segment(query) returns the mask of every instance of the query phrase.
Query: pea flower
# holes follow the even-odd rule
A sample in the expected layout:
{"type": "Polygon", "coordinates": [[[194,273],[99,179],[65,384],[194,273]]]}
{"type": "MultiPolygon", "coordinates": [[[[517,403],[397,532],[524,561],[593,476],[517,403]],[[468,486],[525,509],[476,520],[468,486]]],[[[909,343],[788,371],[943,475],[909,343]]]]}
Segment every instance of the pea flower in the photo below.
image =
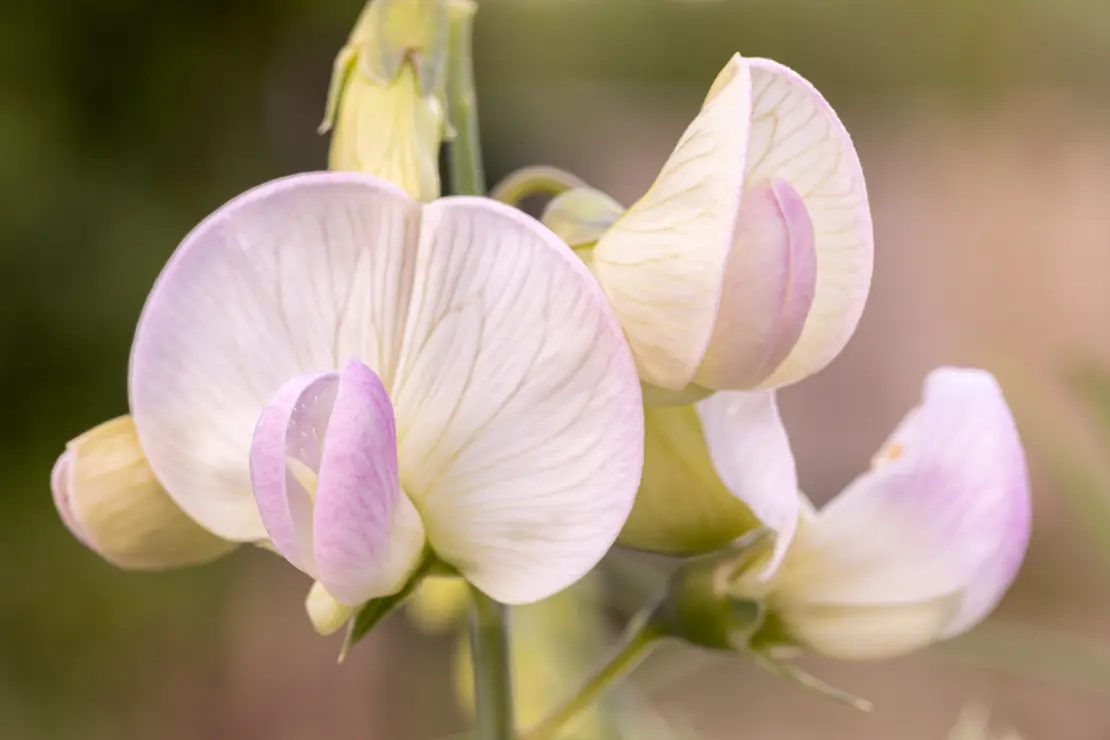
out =
{"type": "Polygon", "coordinates": [[[429,552],[499,602],[523,603],[545,598],[581,578],[611,546],[631,507],[642,465],[642,403],[633,359],[604,297],[588,273],[555,236],[528,217],[486,199],[462,197],[421,205],[385,181],[355,173],[312,173],[269,182],[233,200],[204,220],[182,243],[158,279],[141,316],[132,351],[129,384],[132,415],[150,466],[173,499],[199,524],[229,541],[269,541],[288,561],[315,578],[339,603],[351,605],[400,592],[429,552]]]}
{"type": "Polygon", "coordinates": [[[161,570],[207,562],[229,552],[235,545],[213,535],[184,514],[157,481],[142,455],[131,418],[124,416],[101,424],[71,441],[55,464],[51,478],[54,501],[62,520],[78,540],[118,567],[131,570],[161,570]]]}
{"type": "Polygon", "coordinates": [[[374,0],[366,5],[347,43],[336,57],[324,121],[319,132],[333,130],[329,160],[330,169],[371,173],[396,184],[417,200],[428,202],[440,195],[438,152],[447,132],[443,99],[447,39],[448,5],[469,6],[471,0],[374,0]]]}
{"type": "Polygon", "coordinates": [[[840,659],[875,659],[903,654],[966,631],[990,613],[1014,579],[1024,556],[1030,533],[1030,494],[1023,449],[1011,414],[995,379],[986,371],[942,368],[927,377],[922,404],[905,416],[873,461],[871,468],[819,511],[798,490],[793,458],[769,391],[720,393],[699,403],[708,449],[723,487],[750,508],[777,537],[774,550],[725,564],[713,586],[715,595],[729,603],[753,606],[749,613],[759,615],[742,634],[728,634],[729,642],[769,655],[796,647],[840,659]]]}
{"type": "Polygon", "coordinates": [[[735,56],[717,77],[699,114],[685,131],[650,190],[624,213],[613,200],[594,191],[571,191],[552,202],[543,219],[584,256],[614,306],[631,345],[642,380],[668,392],[776,387],[797,381],[823,368],[839,353],[855,330],[868,294],[873,262],[873,233],[863,172],[849,135],[828,103],[806,80],[774,61],[735,56]]]}

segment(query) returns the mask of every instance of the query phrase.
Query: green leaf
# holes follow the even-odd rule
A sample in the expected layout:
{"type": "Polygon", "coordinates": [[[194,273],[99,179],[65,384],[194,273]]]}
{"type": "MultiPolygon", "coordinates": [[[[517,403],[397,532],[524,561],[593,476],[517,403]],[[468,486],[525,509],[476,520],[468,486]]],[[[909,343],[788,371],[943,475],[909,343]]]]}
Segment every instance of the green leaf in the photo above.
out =
{"type": "Polygon", "coordinates": [[[368,601],[360,608],[351,621],[337,661],[342,663],[352,648],[386,617],[403,605],[416,590],[426,576],[436,570],[438,562],[434,555],[428,553],[401,590],[395,594],[368,601]]]}

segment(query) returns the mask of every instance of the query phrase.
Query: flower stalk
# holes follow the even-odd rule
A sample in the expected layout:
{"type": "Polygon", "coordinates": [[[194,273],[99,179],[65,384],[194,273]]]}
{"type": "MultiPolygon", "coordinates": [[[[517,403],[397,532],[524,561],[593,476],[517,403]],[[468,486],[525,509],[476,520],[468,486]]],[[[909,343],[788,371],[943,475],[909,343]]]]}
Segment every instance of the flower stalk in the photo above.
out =
{"type": "MultiPolygon", "coordinates": [[[[508,630],[508,607],[492,599],[472,586],[469,628],[475,696],[476,740],[513,740],[515,736],[508,630]]],[[[472,59],[472,28],[477,6],[472,0],[453,0],[449,4],[449,37],[447,91],[448,120],[455,132],[450,148],[450,174],[452,193],[458,195],[485,195],[486,185],[481,149],[472,59]]]]}
{"type": "Polygon", "coordinates": [[[474,677],[476,718],[477,722],[476,740],[514,740],[514,729],[513,710],[508,633],[508,608],[472,587],[469,629],[474,677]]]}
{"type": "Polygon", "coordinates": [[[652,603],[638,615],[631,620],[620,645],[614,654],[592,675],[587,679],[573,696],[552,712],[536,726],[522,735],[523,740],[553,740],[566,725],[595,702],[610,688],[629,675],[659,643],[666,636],[659,628],[655,618],[656,604],[652,603]]]}
{"type": "Polygon", "coordinates": [[[447,87],[448,120],[455,132],[450,147],[450,173],[452,192],[456,195],[484,195],[486,191],[485,176],[481,151],[472,57],[472,39],[473,19],[478,7],[472,0],[453,0],[448,5],[449,23],[448,72],[447,87]]]}

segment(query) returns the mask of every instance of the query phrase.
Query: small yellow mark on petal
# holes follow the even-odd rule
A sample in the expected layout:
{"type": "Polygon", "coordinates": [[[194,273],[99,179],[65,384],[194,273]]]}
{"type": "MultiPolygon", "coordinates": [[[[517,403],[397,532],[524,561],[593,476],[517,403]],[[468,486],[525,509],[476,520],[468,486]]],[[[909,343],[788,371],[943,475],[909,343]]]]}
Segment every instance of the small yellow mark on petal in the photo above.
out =
{"type": "Polygon", "coordinates": [[[901,443],[896,441],[890,441],[872,460],[872,468],[878,468],[885,464],[895,461],[901,457],[905,449],[901,443]]]}

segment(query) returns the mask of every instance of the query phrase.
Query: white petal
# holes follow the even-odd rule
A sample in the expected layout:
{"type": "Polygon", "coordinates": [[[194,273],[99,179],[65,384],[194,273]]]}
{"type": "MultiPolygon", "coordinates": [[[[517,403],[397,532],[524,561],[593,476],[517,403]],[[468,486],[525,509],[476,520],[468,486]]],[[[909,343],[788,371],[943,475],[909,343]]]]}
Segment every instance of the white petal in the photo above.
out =
{"type": "Polygon", "coordinates": [[[276,180],[238,197],[205,219],[182,243],[156,283],[139,322],[131,359],[130,398],[140,440],[153,470],[179,505],[203,526],[228,539],[257,540],[266,536],[251,490],[247,462],[253,429],[265,404],[287,380],[302,373],[337,369],[344,358],[357,357],[378,372],[388,389],[392,379],[411,286],[420,207],[386,182],[354,173],[313,173],[276,180]]]}
{"type": "Polygon", "coordinates": [[[746,187],[764,187],[776,178],[787,181],[802,197],[814,227],[817,268],[816,292],[802,335],[785,361],[763,385],[776,387],[797,381],[825,367],[843,349],[858,324],[869,290],[873,263],[874,239],[866,187],[860,162],[848,132],[822,95],[807,81],[781,64],[765,59],[749,59],[752,88],[752,115],[746,187]]]}
{"type": "Polygon", "coordinates": [[[451,198],[429,205],[422,228],[416,281],[393,400],[397,411],[402,484],[423,515],[429,541],[436,553],[489,595],[508,604],[539,600],[566,587],[589,571],[613,543],[631,508],[642,467],[643,421],[639,383],[629,349],[601,291],[584,267],[556,237],[533,220],[506,206],[478,198],[451,198]]]}
{"type": "Polygon", "coordinates": [[[688,127],[651,189],[614,224],[595,246],[593,268],[620,319],[634,353],[641,378],[667,390],[680,390],[691,382],[709,344],[717,316],[725,267],[741,202],[741,186],[746,166],[751,107],[751,82],[747,61],[736,55],[723,70],[701,112],[688,127]]]}
{"type": "Polygon", "coordinates": [[[763,575],[768,576],[778,565],[790,545],[799,520],[801,508],[795,462],[785,428],[780,418],[774,393],[770,391],[749,392],[719,392],[695,405],[704,430],[710,457],[719,476],[731,493],[747,505],[763,525],[775,531],[776,535],[774,554],[763,575]]]}
{"type": "MultiPolygon", "coordinates": [[[[984,617],[999,600],[1019,568],[1029,537],[1030,499],[1023,451],[1010,413],[995,380],[984,371],[944,369],[932,373],[926,383],[924,402],[899,425],[869,471],[802,527],[775,582],[784,613],[822,606],[910,606],[942,601],[956,605],[934,633],[918,639],[937,639],[963,631],[984,617]]],[[[861,622],[860,640],[867,638],[861,622]]]]}

